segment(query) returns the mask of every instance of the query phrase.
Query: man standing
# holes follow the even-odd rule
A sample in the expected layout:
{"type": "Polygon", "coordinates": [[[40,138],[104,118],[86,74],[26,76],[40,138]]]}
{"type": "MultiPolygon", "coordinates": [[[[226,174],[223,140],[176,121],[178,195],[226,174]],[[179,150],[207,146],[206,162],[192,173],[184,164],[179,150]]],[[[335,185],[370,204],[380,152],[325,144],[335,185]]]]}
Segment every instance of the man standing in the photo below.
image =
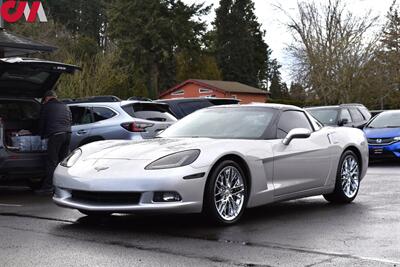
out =
{"type": "Polygon", "coordinates": [[[58,100],[55,91],[51,90],[45,93],[42,100],[43,103],[40,116],[39,129],[42,139],[48,139],[48,144],[46,164],[46,176],[43,182],[41,189],[36,192],[39,194],[51,194],[53,190],[53,175],[56,167],[68,154],[71,135],[71,129],[72,117],[70,109],[63,103],[58,100]]]}

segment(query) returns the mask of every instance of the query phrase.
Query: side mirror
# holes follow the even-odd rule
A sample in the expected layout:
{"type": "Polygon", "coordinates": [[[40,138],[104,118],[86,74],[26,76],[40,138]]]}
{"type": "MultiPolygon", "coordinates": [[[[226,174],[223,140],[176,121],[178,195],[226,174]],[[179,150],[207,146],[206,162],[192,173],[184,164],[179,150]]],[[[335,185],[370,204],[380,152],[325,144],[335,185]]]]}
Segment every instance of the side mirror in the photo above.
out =
{"type": "Polygon", "coordinates": [[[346,118],[344,118],[340,120],[339,119],[338,126],[343,126],[347,124],[348,124],[348,119],[346,118]]]}
{"type": "Polygon", "coordinates": [[[292,140],[295,139],[304,139],[310,137],[311,133],[311,131],[307,129],[303,128],[294,128],[296,129],[292,129],[283,140],[282,143],[285,145],[289,145],[292,140]]]}

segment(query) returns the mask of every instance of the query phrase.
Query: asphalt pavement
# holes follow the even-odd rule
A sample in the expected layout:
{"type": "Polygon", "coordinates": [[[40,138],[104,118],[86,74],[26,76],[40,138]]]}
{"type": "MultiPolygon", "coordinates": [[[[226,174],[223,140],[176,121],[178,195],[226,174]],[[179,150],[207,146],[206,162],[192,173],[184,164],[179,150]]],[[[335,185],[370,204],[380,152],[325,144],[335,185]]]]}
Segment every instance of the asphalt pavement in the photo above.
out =
{"type": "Polygon", "coordinates": [[[329,204],[321,197],[316,197],[285,202],[248,210],[240,223],[229,227],[219,227],[210,225],[197,215],[169,215],[155,216],[117,215],[100,219],[92,219],[81,214],[77,211],[59,208],[52,203],[50,197],[36,196],[25,187],[17,186],[0,186],[0,266],[400,266],[400,162],[385,164],[377,164],[370,167],[367,176],[362,182],[359,194],[355,202],[345,206],[329,204]]]}

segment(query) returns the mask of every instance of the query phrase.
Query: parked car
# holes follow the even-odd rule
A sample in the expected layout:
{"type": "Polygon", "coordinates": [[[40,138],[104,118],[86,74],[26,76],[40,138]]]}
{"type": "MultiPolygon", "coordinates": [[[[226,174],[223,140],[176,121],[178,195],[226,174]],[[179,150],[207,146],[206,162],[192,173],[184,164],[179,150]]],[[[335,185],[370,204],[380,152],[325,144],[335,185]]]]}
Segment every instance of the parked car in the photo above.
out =
{"type": "Polygon", "coordinates": [[[186,116],[200,109],[212,106],[219,105],[238,104],[241,100],[230,98],[178,98],[174,99],[156,100],[156,102],[162,103],[166,103],[169,105],[172,112],[177,119],[181,119],[186,116]]]}
{"type": "Polygon", "coordinates": [[[44,176],[45,169],[44,163],[46,154],[45,147],[40,144],[41,141],[38,135],[38,122],[40,114],[41,105],[36,99],[41,98],[47,90],[52,89],[57,82],[61,74],[66,73],[72,74],[79,68],[76,66],[55,62],[41,60],[37,59],[19,58],[8,58],[6,59],[0,59],[0,179],[29,179],[30,185],[34,188],[38,186],[41,177],[44,176]]]}
{"type": "Polygon", "coordinates": [[[384,111],[380,113],[375,117],[365,126],[364,131],[367,137],[369,145],[369,155],[372,160],[379,159],[396,158],[400,158],[400,110],[394,110],[390,111],[384,111]]]}
{"type": "Polygon", "coordinates": [[[102,96],[93,96],[75,99],[63,99],[62,102],[66,104],[73,103],[77,103],[82,102],[80,103],[89,102],[121,102],[122,100],[116,96],[108,95],[104,95],[102,96]]]}
{"type": "Polygon", "coordinates": [[[371,116],[374,117],[384,111],[386,110],[370,110],[371,116]]]}
{"type": "Polygon", "coordinates": [[[371,114],[365,106],[361,104],[341,104],[343,105],[331,106],[309,107],[305,109],[312,114],[315,118],[325,125],[330,126],[340,126],[361,128],[371,119],[371,114]]]}
{"type": "Polygon", "coordinates": [[[83,214],[99,216],[114,213],[161,212],[182,213],[195,213],[204,212],[210,220],[222,224],[232,224],[239,220],[246,208],[254,207],[274,202],[323,194],[328,201],[338,203],[349,203],[355,199],[368,166],[368,147],[364,133],[358,129],[342,127],[321,127],[316,120],[302,109],[292,106],[268,104],[253,104],[249,105],[232,105],[206,108],[189,115],[167,129],[156,139],[135,142],[129,141],[104,141],[86,145],[72,152],[56,169],[54,179],[56,189],[53,199],[57,205],[80,210],[83,214]]]}
{"type": "Polygon", "coordinates": [[[96,98],[87,102],[78,100],[77,102],[68,104],[72,114],[72,118],[73,122],[70,148],[72,150],[80,146],[96,141],[112,139],[139,140],[144,139],[153,138],[160,132],[164,130],[177,121],[177,120],[172,114],[167,104],[142,101],[97,102],[96,98]]]}
{"type": "Polygon", "coordinates": [[[151,101],[149,102],[154,101],[150,99],[150,98],[138,96],[133,96],[131,97],[130,97],[126,100],[130,100],[143,101],[151,101]]]}

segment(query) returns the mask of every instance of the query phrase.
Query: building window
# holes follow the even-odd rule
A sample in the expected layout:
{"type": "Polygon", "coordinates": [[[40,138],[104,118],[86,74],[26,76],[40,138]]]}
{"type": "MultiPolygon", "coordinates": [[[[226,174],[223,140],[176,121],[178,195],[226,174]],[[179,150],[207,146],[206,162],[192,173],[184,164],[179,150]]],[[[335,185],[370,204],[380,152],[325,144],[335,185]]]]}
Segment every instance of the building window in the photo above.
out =
{"type": "Polygon", "coordinates": [[[172,93],[170,94],[172,95],[176,96],[174,95],[180,95],[184,94],[184,90],[182,89],[175,91],[172,93]]]}
{"type": "Polygon", "coordinates": [[[206,88],[199,88],[199,93],[202,94],[211,93],[214,91],[206,88]]]}
{"type": "Polygon", "coordinates": [[[231,97],[235,99],[237,99],[237,95],[232,95],[231,97]]]}

